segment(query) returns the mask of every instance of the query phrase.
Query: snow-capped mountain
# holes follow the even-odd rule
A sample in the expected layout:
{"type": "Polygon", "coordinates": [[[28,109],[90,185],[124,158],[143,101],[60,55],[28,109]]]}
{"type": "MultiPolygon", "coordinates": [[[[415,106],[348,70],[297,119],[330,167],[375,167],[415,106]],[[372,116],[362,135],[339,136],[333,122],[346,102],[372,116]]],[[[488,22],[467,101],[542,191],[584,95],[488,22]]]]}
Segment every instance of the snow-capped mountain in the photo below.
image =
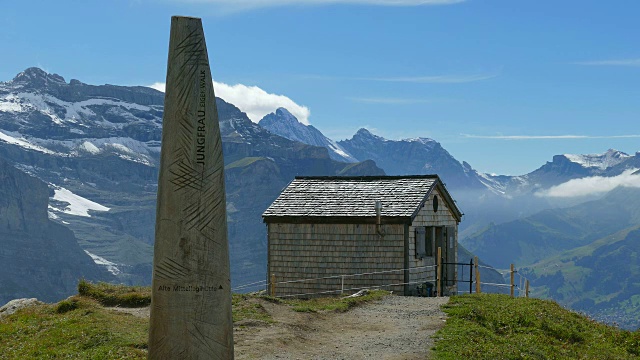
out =
{"type": "Polygon", "coordinates": [[[461,189],[489,189],[494,192],[501,193],[498,189],[502,185],[485,178],[476,171],[466,162],[461,163],[452,156],[435,140],[421,137],[399,140],[389,140],[373,134],[365,128],[361,129],[350,139],[337,142],[328,138],[314,126],[301,124],[290,112],[283,108],[278,108],[275,113],[268,114],[258,124],[273,133],[289,139],[312,145],[325,147],[329,152],[329,156],[335,160],[352,162],[372,160],[390,175],[439,174],[454,192],[461,189]]]}
{"type": "MultiPolygon", "coordinates": [[[[72,229],[81,247],[93,260],[124,282],[143,283],[150,281],[162,112],[164,94],[151,88],[107,85],[95,86],[72,80],[68,83],[60,76],[31,67],[9,81],[0,84],[0,157],[9,160],[17,168],[44,181],[49,187],[48,219],[72,229]]],[[[440,175],[466,215],[460,229],[461,233],[476,231],[493,221],[497,223],[519,218],[550,207],[546,199],[534,196],[535,191],[578,178],[592,176],[615,176],[629,169],[640,169],[640,152],[632,156],[613,151],[600,155],[561,155],[529,174],[518,176],[496,176],[478,173],[468,163],[458,161],[435,140],[426,138],[389,140],[361,128],[351,139],[338,142],[321,142],[321,147],[305,144],[325,138],[316,128],[303,126],[283,108],[261,121],[283,125],[281,133],[296,140],[285,138],[254,123],[236,106],[216,98],[224,151],[232,278],[236,285],[265,279],[266,235],[260,214],[277,196],[283,187],[297,175],[342,175],[435,174],[440,175]],[[362,161],[356,164],[333,160],[341,151],[349,156],[342,161],[362,161]]]]}
{"type": "MultiPolygon", "coordinates": [[[[271,132],[293,140],[327,148],[331,157],[345,161],[357,161],[372,160],[388,174],[392,175],[415,174],[439,174],[454,193],[477,191],[472,197],[484,197],[483,190],[487,190],[493,194],[510,199],[561,184],[569,180],[592,176],[616,176],[629,169],[640,169],[640,155],[633,156],[611,149],[602,154],[566,154],[554,156],[552,161],[527,174],[514,176],[487,174],[478,172],[467,162],[460,162],[452,156],[435,140],[421,137],[398,140],[390,140],[373,134],[366,129],[361,129],[350,139],[337,142],[329,139],[313,126],[302,124],[285,109],[281,108],[274,113],[269,114],[262,119],[259,124],[271,132]]],[[[537,204],[530,211],[538,210],[546,204],[537,204]]]]}
{"type": "Polygon", "coordinates": [[[268,114],[260,120],[259,125],[273,133],[294,141],[298,141],[306,144],[323,147],[327,148],[330,157],[337,161],[351,162],[352,163],[359,161],[342,148],[339,144],[323,135],[318,129],[311,125],[306,125],[299,122],[297,118],[284,108],[278,108],[275,112],[268,114]]]}
{"type": "Polygon", "coordinates": [[[513,176],[482,174],[483,178],[495,188],[510,196],[516,196],[552,187],[574,179],[598,176],[610,177],[619,175],[626,171],[640,168],[640,152],[632,156],[614,149],[610,149],[604,153],[580,155],[572,154],[555,155],[552,160],[539,168],[525,175],[513,176]]]}
{"type": "Polygon", "coordinates": [[[43,153],[62,157],[66,156],[79,157],[86,155],[113,154],[127,160],[138,162],[147,165],[154,165],[159,152],[162,116],[162,97],[153,94],[153,90],[143,87],[132,88],[108,85],[102,87],[84,84],[76,79],[67,84],[62,76],[55,74],[49,74],[38,68],[30,68],[18,74],[12,81],[0,83],[0,140],[43,153]]]}
{"type": "Polygon", "coordinates": [[[592,154],[582,155],[566,154],[562,155],[572,162],[580,165],[585,168],[594,168],[603,171],[624,162],[630,158],[631,156],[623,152],[612,149],[609,149],[608,151],[602,154],[592,154]]]}
{"type": "MultiPolygon", "coordinates": [[[[155,208],[164,94],[151,88],[107,85],[89,85],[75,79],[67,83],[63,77],[30,67],[9,81],[0,83],[0,159],[7,159],[14,167],[43,181],[49,188],[48,208],[43,208],[44,216],[61,226],[71,228],[83,251],[83,256],[117,277],[120,282],[149,283],[151,275],[152,245],[154,238],[155,208]]],[[[235,284],[263,280],[266,266],[266,235],[260,214],[277,196],[282,188],[297,175],[380,175],[385,173],[371,161],[353,164],[331,160],[325,148],[305,144],[273,134],[254,123],[234,105],[216,98],[222,136],[225,167],[232,278],[235,284]]]]}
{"type": "Polygon", "coordinates": [[[448,189],[454,193],[462,190],[487,188],[475,170],[467,163],[461,163],[457,160],[436,141],[432,139],[419,137],[410,139],[396,140],[389,140],[373,134],[365,128],[359,130],[352,138],[337,143],[359,160],[370,159],[384,169],[387,174],[394,175],[421,174],[438,174],[447,185],[448,189]]]}

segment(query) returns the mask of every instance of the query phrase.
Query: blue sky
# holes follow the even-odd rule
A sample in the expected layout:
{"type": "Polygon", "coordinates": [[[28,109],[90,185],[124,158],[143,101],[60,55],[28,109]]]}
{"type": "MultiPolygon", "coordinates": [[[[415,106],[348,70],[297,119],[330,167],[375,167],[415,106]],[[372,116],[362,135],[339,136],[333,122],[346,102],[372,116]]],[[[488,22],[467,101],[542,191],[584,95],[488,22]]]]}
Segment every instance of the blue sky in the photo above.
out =
{"type": "Polygon", "coordinates": [[[218,95],[226,94],[244,105],[249,113],[262,100],[262,108],[290,103],[297,114],[335,140],[350,138],[361,126],[389,139],[431,137],[438,141],[458,160],[467,162],[480,171],[514,175],[528,173],[561,153],[602,153],[611,147],[632,154],[640,150],[640,45],[639,1],[457,0],[312,0],[308,1],[222,0],[116,0],[108,1],[4,1],[0,15],[0,81],[9,80],[26,67],[34,66],[91,84],[148,85],[164,81],[171,14],[202,17],[218,95]]]}

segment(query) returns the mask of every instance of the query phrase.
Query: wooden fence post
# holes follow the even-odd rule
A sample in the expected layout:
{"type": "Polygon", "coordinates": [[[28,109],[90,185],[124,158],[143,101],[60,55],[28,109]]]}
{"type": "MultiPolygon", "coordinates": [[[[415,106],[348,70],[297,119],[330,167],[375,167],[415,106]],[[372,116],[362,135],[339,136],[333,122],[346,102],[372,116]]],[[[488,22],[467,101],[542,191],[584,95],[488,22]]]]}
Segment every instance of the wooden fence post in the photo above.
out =
{"type": "Polygon", "coordinates": [[[478,264],[479,264],[477,255],[474,260],[475,265],[476,283],[476,292],[477,294],[481,293],[481,288],[480,273],[478,264]]]}
{"type": "Polygon", "coordinates": [[[529,280],[527,279],[525,283],[525,295],[527,299],[529,296],[529,280]]]}
{"type": "Polygon", "coordinates": [[[437,254],[437,281],[436,279],[437,287],[437,296],[442,296],[442,283],[441,285],[442,280],[441,275],[442,277],[442,264],[441,257],[442,251],[441,247],[438,247],[437,254]]]}
{"type": "MultiPolygon", "coordinates": [[[[473,259],[470,260],[469,280],[469,294],[472,294],[473,290],[473,259]]],[[[462,267],[462,271],[464,272],[464,267],[462,267]]],[[[464,277],[464,274],[463,275],[464,277]]]]}
{"type": "Polygon", "coordinates": [[[271,276],[271,296],[274,297],[276,296],[276,277],[275,273],[272,273],[271,276]]]}
{"type": "Polygon", "coordinates": [[[510,269],[510,295],[513,299],[514,295],[514,264],[511,264],[510,269]]]}

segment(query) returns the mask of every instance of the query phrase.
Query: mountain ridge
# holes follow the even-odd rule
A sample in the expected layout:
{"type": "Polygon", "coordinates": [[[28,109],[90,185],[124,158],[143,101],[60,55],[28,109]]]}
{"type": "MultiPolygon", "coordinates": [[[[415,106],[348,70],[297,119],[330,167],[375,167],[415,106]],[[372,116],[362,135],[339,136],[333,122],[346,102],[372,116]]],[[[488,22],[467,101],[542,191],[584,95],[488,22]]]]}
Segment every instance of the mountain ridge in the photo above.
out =
{"type": "Polygon", "coordinates": [[[288,139],[311,145],[327,148],[329,155],[333,160],[353,163],[354,162],[360,162],[347,152],[339,145],[334,141],[325,136],[317,129],[314,126],[302,124],[297,118],[286,109],[281,107],[274,112],[266,115],[259,121],[259,125],[273,133],[279,135],[288,139]]]}
{"type": "MultiPolygon", "coordinates": [[[[482,260],[495,266],[498,262],[487,247],[514,252],[510,257],[522,265],[545,259],[586,244],[620,227],[614,224],[617,212],[602,215],[591,209],[584,210],[583,214],[595,214],[612,224],[583,221],[577,226],[571,222],[571,214],[558,216],[570,202],[535,195],[542,190],[576,179],[598,176],[613,177],[633,168],[640,169],[640,153],[629,155],[611,149],[603,154],[577,156],[559,155],[528,174],[517,176],[496,176],[479,173],[467,162],[457,160],[437,141],[425,137],[391,141],[362,128],[350,139],[334,142],[361,162],[350,163],[335,160],[329,145],[316,146],[285,138],[254,123],[235,105],[217,98],[225,165],[230,248],[234,284],[244,284],[266,279],[266,235],[260,215],[292,178],[298,175],[376,175],[439,174],[466,215],[459,231],[461,243],[472,233],[478,233],[492,221],[497,235],[511,221],[520,221],[515,229],[526,229],[524,235],[543,230],[547,243],[534,251],[527,247],[540,245],[534,240],[525,246],[507,237],[489,239],[496,243],[477,240],[473,248],[482,260]],[[566,246],[557,246],[554,239],[565,239],[566,246]],[[593,230],[590,236],[581,237],[589,229],[593,230]],[[522,252],[530,257],[521,262],[522,252]]],[[[150,282],[152,245],[154,237],[155,207],[162,115],[163,93],[149,88],[108,85],[88,85],[74,79],[67,83],[62,76],[28,68],[11,81],[0,83],[0,156],[10,160],[18,169],[44,181],[49,188],[49,219],[72,229],[82,248],[110,263],[119,270],[118,281],[132,284],[150,282]],[[86,212],[73,209],[85,203],[86,212]]],[[[284,108],[272,115],[298,121],[284,108]]],[[[631,193],[617,201],[629,201],[640,197],[631,193]]]]}
{"type": "MultiPolygon", "coordinates": [[[[111,85],[88,85],[74,79],[68,83],[61,76],[30,68],[17,75],[14,80],[0,83],[0,156],[11,160],[16,167],[44,181],[51,188],[49,218],[73,230],[82,248],[90,252],[105,269],[112,266],[118,269],[117,280],[129,284],[145,284],[150,282],[158,170],[164,96],[162,92],[144,87],[127,87],[111,85]],[[55,200],[64,197],[67,201],[55,200]]],[[[235,284],[262,280],[266,275],[266,235],[260,214],[277,196],[286,183],[298,175],[335,175],[343,173],[358,175],[380,175],[385,173],[372,162],[347,163],[331,160],[327,149],[289,140],[271,133],[249,120],[246,114],[233,105],[217,97],[217,104],[226,166],[234,164],[227,172],[228,217],[233,279],[235,284]],[[265,159],[261,161],[240,161],[256,157],[265,159]]]]}

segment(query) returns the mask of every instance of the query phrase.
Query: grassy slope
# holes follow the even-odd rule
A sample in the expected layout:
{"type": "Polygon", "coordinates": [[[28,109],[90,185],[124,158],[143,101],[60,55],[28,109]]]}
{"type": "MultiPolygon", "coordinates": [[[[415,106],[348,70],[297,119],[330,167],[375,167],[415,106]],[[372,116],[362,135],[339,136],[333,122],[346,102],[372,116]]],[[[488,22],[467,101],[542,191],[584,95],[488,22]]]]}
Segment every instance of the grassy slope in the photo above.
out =
{"type": "Polygon", "coordinates": [[[461,359],[465,358],[482,359],[629,359],[640,358],[640,332],[633,333],[598,323],[583,316],[560,307],[557,303],[541,299],[510,298],[505,295],[482,294],[454,297],[443,309],[449,316],[446,326],[436,334],[436,344],[434,351],[437,359],[461,359]]]}
{"type": "Polygon", "coordinates": [[[246,157],[225,166],[225,170],[236,168],[240,168],[248,166],[252,164],[257,161],[267,160],[263,157],[246,157]]]}
{"type": "MultiPolygon", "coordinates": [[[[105,308],[104,303],[112,306],[133,307],[150,303],[150,289],[143,287],[132,287],[81,282],[79,288],[81,294],[55,304],[40,305],[27,308],[0,320],[0,359],[62,358],[95,359],[146,359],[149,320],[105,308]]],[[[365,302],[381,298],[388,293],[384,291],[372,291],[369,295],[352,299],[329,298],[306,300],[283,300],[265,297],[260,298],[290,306],[296,311],[307,312],[335,311],[341,312],[365,302]]],[[[258,321],[271,323],[274,321],[262,306],[256,295],[234,294],[232,299],[233,309],[233,320],[240,327],[247,322],[258,321]]]]}
{"type": "Polygon", "coordinates": [[[571,250],[521,270],[532,280],[533,295],[537,297],[548,297],[578,310],[585,311],[599,319],[617,323],[624,327],[634,328],[640,325],[640,284],[637,280],[640,276],[640,228],[632,227],[603,238],[588,245],[571,250]]]}
{"type": "MultiPolygon", "coordinates": [[[[541,359],[569,359],[592,358],[623,359],[640,358],[640,331],[633,333],[600,324],[562,308],[554,302],[536,299],[510,298],[504,295],[482,294],[453,297],[444,309],[449,315],[446,326],[438,332],[435,353],[436,358],[445,359],[473,358],[478,359],[507,359],[518,358],[541,359]]],[[[146,359],[148,320],[109,310],[92,297],[79,295],[58,303],[36,306],[24,309],[0,321],[0,352],[2,359],[52,358],[146,359]]],[[[381,298],[386,292],[376,291],[365,297],[353,299],[328,298],[309,300],[285,300],[266,298],[261,299],[291,306],[297,311],[344,311],[363,302],[381,298]]],[[[110,287],[106,285],[84,284],[83,292],[106,302],[127,305],[132,299],[146,298],[149,288],[110,287]]],[[[243,326],[243,320],[273,322],[255,295],[237,294],[233,296],[233,317],[238,326],[243,326]]]]}
{"type": "Polygon", "coordinates": [[[640,199],[640,189],[632,188],[617,188],[600,199],[584,203],[568,208],[551,209],[542,211],[525,218],[490,226],[468,238],[460,240],[465,247],[488,263],[499,268],[507,268],[511,262],[520,265],[529,265],[578,247],[583,246],[627,228],[640,225],[640,202],[635,200],[640,199]]]}
{"type": "MultiPolygon", "coordinates": [[[[77,296],[65,301],[75,304],[67,312],[58,313],[58,303],[27,308],[0,321],[0,353],[4,359],[67,358],[90,359],[94,358],[112,359],[116,358],[131,359],[146,359],[146,348],[148,329],[148,322],[130,315],[118,313],[104,308],[96,301],[90,298],[77,296]]],[[[59,308],[69,307],[64,305],[59,308]]]]}

